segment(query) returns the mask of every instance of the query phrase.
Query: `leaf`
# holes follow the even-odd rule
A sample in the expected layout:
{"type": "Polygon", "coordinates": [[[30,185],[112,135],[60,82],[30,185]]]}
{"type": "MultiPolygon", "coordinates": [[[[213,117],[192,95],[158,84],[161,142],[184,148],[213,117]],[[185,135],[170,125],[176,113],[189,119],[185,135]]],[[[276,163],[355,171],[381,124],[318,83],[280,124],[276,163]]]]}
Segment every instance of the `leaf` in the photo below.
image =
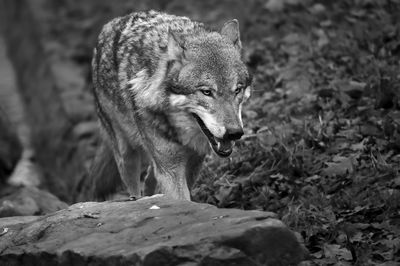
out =
{"type": "Polygon", "coordinates": [[[324,30],[320,29],[316,29],[318,30],[315,30],[315,33],[318,37],[317,45],[320,49],[321,48],[327,45],[328,43],[329,45],[329,39],[325,33],[324,30]]]}
{"type": "Polygon", "coordinates": [[[258,116],[258,113],[254,111],[250,110],[246,110],[248,111],[244,111],[243,114],[245,118],[253,120],[258,116]]]}
{"type": "Polygon", "coordinates": [[[215,193],[215,197],[219,202],[220,205],[223,206],[226,204],[227,204],[233,200],[239,188],[239,184],[235,183],[231,183],[220,187],[218,191],[215,193]]]}
{"type": "Polygon", "coordinates": [[[272,100],[275,95],[275,93],[271,92],[265,92],[262,97],[263,99],[263,100],[267,101],[272,100]]]}
{"type": "Polygon", "coordinates": [[[309,79],[306,75],[302,75],[293,80],[289,81],[286,83],[287,95],[290,99],[299,99],[303,97],[306,93],[310,91],[311,87],[311,83],[309,79]]]}
{"type": "Polygon", "coordinates": [[[282,11],[284,7],[285,2],[281,0],[270,0],[263,6],[267,9],[272,12],[275,12],[282,11]]]}
{"type": "Polygon", "coordinates": [[[363,139],[360,143],[354,144],[353,143],[350,147],[351,150],[356,151],[362,151],[366,149],[364,148],[366,148],[364,143],[365,141],[365,139],[363,139]]]}
{"type": "Polygon", "coordinates": [[[340,245],[332,244],[324,244],[324,253],[325,257],[330,258],[337,258],[349,261],[353,260],[352,254],[351,253],[348,249],[344,248],[341,248],[340,245]]]}
{"type": "Polygon", "coordinates": [[[357,232],[352,236],[350,237],[350,241],[353,242],[361,242],[362,240],[363,235],[362,232],[359,231],[357,232]]]}
{"type": "Polygon", "coordinates": [[[325,12],[326,11],[326,7],[322,4],[319,3],[315,4],[309,8],[309,11],[314,14],[320,14],[325,12]]]}
{"type": "Polygon", "coordinates": [[[322,178],[318,175],[314,175],[312,176],[308,177],[304,180],[306,181],[304,182],[311,183],[315,181],[318,181],[322,178]]]}
{"type": "Polygon", "coordinates": [[[266,132],[262,132],[262,133],[257,135],[257,137],[262,145],[266,147],[271,147],[277,143],[277,139],[273,134],[266,132]]]}
{"type": "Polygon", "coordinates": [[[344,92],[352,98],[356,99],[360,98],[366,86],[366,83],[354,81],[355,80],[336,80],[332,82],[332,85],[339,91],[344,92]]]}
{"type": "Polygon", "coordinates": [[[392,184],[394,184],[392,186],[396,188],[400,188],[400,176],[396,177],[396,178],[392,180],[392,184]]]}
{"type": "Polygon", "coordinates": [[[393,239],[385,239],[378,241],[377,242],[382,244],[391,249],[400,250],[400,240],[399,238],[395,238],[393,239]]]}
{"type": "Polygon", "coordinates": [[[348,173],[352,173],[354,171],[353,162],[353,158],[349,157],[335,156],[333,159],[334,162],[326,162],[324,163],[328,166],[322,170],[322,174],[331,177],[344,175],[348,173]]]}

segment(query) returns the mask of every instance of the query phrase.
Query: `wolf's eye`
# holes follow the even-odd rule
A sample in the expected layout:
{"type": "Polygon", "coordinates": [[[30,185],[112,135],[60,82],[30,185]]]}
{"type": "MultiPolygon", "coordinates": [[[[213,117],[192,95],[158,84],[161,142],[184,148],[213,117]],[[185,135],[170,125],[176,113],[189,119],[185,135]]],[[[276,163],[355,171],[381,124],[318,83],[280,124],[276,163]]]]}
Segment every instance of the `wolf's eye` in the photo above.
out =
{"type": "Polygon", "coordinates": [[[211,97],[213,94],[211,90],[209,89],[202,89],[201,92],[205,95],[211,97]]]}
{"type": "Polygon", "coordinates": [[[236,95],[240,93],[241,93],[241,92],[244,88],[243,84],[239,83],[236,88],[234,92],[235,92],[236,95]]]}

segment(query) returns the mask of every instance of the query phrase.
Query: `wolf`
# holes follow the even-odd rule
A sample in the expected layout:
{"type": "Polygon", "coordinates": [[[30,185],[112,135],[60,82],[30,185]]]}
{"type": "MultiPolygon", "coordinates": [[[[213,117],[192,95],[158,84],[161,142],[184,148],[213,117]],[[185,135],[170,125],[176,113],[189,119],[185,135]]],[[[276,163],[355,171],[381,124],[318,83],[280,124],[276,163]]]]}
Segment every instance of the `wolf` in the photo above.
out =
{"type": "Polygon", "coordinates": [[[252,78],[242,58],[242,50],[238,20],[227,21],[219,31],[213,31],[200,22],[193,21],[186,17],[172,15],[155,11],[134,13],[113,19],[103,27],[94,50],[92,70],[94,97],[103,137],[103,142],[94,161],[92,173],[93,179],[93,194],[97,197],[104,197],[114,186],[114,172],[118,172],[132,199],[141,198],[140,177],[144,166],[148,163],[145,195],[150,195],[157,191],[176,199],[190,200],[190,189],[197,176],[206,155],[212,150],[222,158],[230,155],[235,142],[244,134],[241,113],[242,105],[250,95],[252,78]]]}

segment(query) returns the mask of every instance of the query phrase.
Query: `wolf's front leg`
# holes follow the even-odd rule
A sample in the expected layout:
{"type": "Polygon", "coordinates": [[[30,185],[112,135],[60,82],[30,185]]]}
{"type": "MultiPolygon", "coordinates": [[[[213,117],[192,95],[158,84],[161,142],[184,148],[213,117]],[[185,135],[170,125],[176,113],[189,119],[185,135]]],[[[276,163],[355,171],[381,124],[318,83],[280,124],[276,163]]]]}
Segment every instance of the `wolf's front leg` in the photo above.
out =
{"type": "Polygon", "coordinates": [[[141,156],[142,156],[140,148],[135,149],[130,146],[128,142],[125,138],[121,137],[117,139],[117,145],[113,145],[113,151],[115,160],[122,180],[127,188],[129,194],[132,198],[136,199],[140,197],[140,185],[141,163],[141,156]]]}
{"type": "Polygon", "coordinates": [[[153,165],[154,174],[157,181],[157,187],[159,192],[176,199],[190,200],[190,189],[196,178],[204,157],[203,155],[199,155],[193,151],[179,145],[169,143],[167,144],[158,146],[156,158],[154,158],[153,165]]]}
{"type": "Polygon", "coordinates": [[[169,167],[161,166],[159,165],[155,167],[155,174],[157,181],[158,190],[163,194],[175,199],[190,200],[190,192],[188,188],[185,173],[185,168],[183,163],[179,165],[175,164],[173,168],[169,167]]]}
{"type": "Polygon", "coordinates": [[[149,165],[147,169],[146,175],[144,179],[144,196],[150,196],[155,194],[159,192],[158,190],[157,192],[157,180],[156,180],[153,168],[155,168],[151,165],[149,165]]]}

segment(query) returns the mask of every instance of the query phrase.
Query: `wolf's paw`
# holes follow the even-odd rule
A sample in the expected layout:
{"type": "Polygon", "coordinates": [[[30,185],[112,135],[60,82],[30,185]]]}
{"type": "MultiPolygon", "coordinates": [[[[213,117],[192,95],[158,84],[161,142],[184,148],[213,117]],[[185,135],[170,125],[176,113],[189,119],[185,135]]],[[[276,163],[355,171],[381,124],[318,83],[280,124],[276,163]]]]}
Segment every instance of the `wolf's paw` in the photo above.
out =
{"type": "Polygon", "coordinates": [[[140,199],[140,197],[134,196],[130,196],[128,200],[131,201],[138,201],[136,200],[140,199]]]}
{"type": "Polygon", "coordinates": [[[141,199],[139,200],[146,199],[155,198],[165,196],[164,194],[156,194],[149,196],[145,196],[138,199],[138,200],[141,199]]]}
{"type": "Polygon", "coordinates": [[[142,198],[143,197],[132,196],[127,197],[121,198],[110,200],[112,202],[121,202],[136,201],[142,198]]]}

